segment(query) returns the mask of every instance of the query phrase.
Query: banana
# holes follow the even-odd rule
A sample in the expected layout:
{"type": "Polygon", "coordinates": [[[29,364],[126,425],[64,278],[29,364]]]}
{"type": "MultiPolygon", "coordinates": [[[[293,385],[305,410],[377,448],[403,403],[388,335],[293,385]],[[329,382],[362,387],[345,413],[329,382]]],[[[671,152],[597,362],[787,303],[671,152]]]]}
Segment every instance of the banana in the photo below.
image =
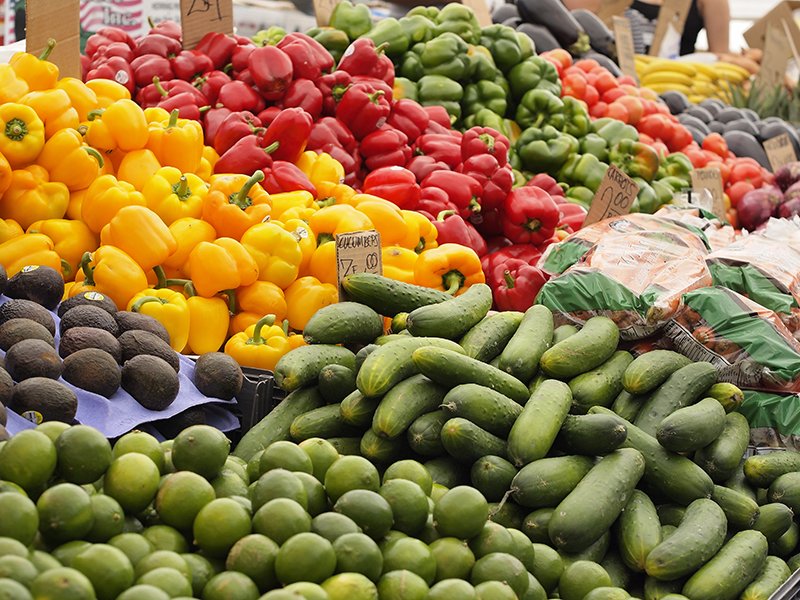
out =
{"type": "Polygon", "coordinates": [[[687,75],[678,72],[670,71],[662,71],[643,75],[641,79],[642,85],[648,86],[661,83],[666,84],[677,84],[689,87],[694,83],[694,79],[687,75]]]}
{"type": "Polygon", "coordinates": [[[717,76],[714,68],[704,63],[693,63],[698,73],[698,75],[702,75],[709,78],[712,80],[716,79],[717,76]]]}
{"type": "Polygon", "coordinates": [[[705,96],[709,96],[717,93],[718,89],[715,85],[707,82],[695,82],[691,87],[692,91],[697,94],[705,96]]]}
{"type": "Polygon", "coordinates": [[[741,72],[726,68],[721,67],[717,69],[717,77],[718,81],[723,81],[737,83],[741,82],[749,78],[749,75],[743,76],[741,72]]]}
{"type": "Polygon", "coordinates": [[[647,66],[643,73],[644,76],[653,73],[667,71],[681,73],[690,77],[694,75],[696,72],[695,68],[690,64],[679,61],[674,61],[663,59],[657,59],[647,65],[647,66]]]}
{"type": "Polygon", "coordinates": [[[637,54],[635,55],[635,59],[638,63],[639,61],[645,64],[649,64],[657,58],[649,55],[641,54],[637,54]]]}
{"type": "Polygon", "coordinates": [[[750,72],[742,66],[732,63],[722,61],[715,64],[715,69],[721,69],[740,73],[741,79],[746,78],[750,76],[750,72]]]}
{"type": "Polygon", "coordinates": [[[707,98],[707,96],[698,94],[688,94],[687,98],[690,102],[694,104],[698,104],[707,98]]]}
{"type": "Polygon", "coordinates": [[[681,84],[669,83],[656,83],[654,84],[649,84],[645,86],[660,94],[669,91],[677,91],[683,93],[688,96],[688,95],[693,93],[690,87],[681,84]]]}

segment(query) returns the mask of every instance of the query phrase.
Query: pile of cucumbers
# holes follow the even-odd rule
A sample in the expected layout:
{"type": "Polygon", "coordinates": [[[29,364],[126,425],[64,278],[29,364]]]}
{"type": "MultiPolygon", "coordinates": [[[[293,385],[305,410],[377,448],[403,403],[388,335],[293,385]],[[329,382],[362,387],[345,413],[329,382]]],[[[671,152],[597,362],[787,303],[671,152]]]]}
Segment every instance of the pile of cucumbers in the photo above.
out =
{"type": "MultiPolygon", "coordinates": [[[[408,457],[424,463],[435,482],[448,488],[470,484],[489,500],[491,520],[522,531],[534,542],[557,549],[563,567],[582,560],[597,563],[611,579],[591,600],[637,597],[646,600],[766,600],[800,565],[800,528],[793,516],[800,508],[800,453],[789,451],[755,455],[743,460],[749,441],[749,424],[738,411],[744,394],[731,383],[718,383],[715,368],[668,350],[655,350],[636,357],[619,348],[618,326],[605,317],[590,318],[580,330],[568,325],[555,328],[551,311],[537,304],[525,312],[491,312],[491,290],[479,283],[457,297],[369,274],[356,274],[341,282],[350,300],[323,308],[310,320],[304,334],[309,345],[291,351],[276,365],[275,378],[289,396],[242,438],[234,454],[249,461],[274,441],[325,438],[343,454],[359,454],[380,467],[408,457]],[[389,318],[392,333],[383,333],[389,318]]],[[[541,582],[550,598],[556,593],[557,581],[541,582]]]]}

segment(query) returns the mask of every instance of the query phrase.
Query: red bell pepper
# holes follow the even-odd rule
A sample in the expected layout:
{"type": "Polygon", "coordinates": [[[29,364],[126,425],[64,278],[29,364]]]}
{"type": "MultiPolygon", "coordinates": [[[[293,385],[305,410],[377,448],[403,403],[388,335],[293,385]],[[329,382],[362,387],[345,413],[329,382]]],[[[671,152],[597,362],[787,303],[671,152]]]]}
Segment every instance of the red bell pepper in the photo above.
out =
{"type": "Polygon", "coordinates": [[[164,20],[157,23],[153,22],[152,18],[148,18],[148,22],[151,28],[147,35],[160,34],[175,39],[178,41],[182,41],[182,30],[181,26],[178,22],[171,20],[164,20]]]}
{"type": "Polygon", "coordinates": [[[389,101],[390,107],[393,103],[393,97],[394,91],[393,87],[388,84],[384,81],[378,78],[368,76],[356,75],[352,75],[352,84],[363,83],[368,85],[376,91],[380,90],[384,93],[384,97],[389,101]]]}
{"type": "Polygon", "coordinates": [[[367,169],[371,171],[382,167],[395,166],[404,166],[411,157],[411,149],[408,145],[407,137],[401,132],[389,126],[385,126],[365,136],[361,141],[359,151],[367,169]]]}
{"type": "Polygon", "coordinates": [[[310,115],[313,121],[319,119],[322,113],[323,101],[322,93],[311,80],[305,79],[296,79],[289,85],[281,102],[282,108],[301,108],[310,115]]]}
{"type": "Polygon", "coordinates": [[[274,194],[299,190],[305,190],[311,193],[315,198],[317,194],[316,189],[305,174],[297,166],[292,163],[281,160],[275,160],[270,170],[265,172],[265,178],[261,185],[269,194],[274,194]]]}
{"type": "Polygon", "coordinates": [[[175,56],[182,51],[182,47],[181,42],[171,37],[156,33],[152,33],[136,39],[136,46],[134,51],[137,57],[152,55],[168,58],[175,56]]]}
{"type": "Polygon", "coordinates": [[[466,221],[454,211],[446,210],[439,213],[434,221],[431,221],[438,231],[437,240],[438,244],[449,243],[454,243],[469,247],[474,250],[479,257],[485,255],[487,251],[487,245],[483,238],[471,224],[466,221]]]}
{"type": "Polygon", "coordinates": [[[481,234],[488,238],[502,236],[503,228],[504,215],[502,211],[502,207],[498,208],[488,208],[481,206],[481,212],[470,217],[470,222],[472,222],[481,234]]]}
{"type": "Polygon", "coordinates": [[[91,58],[91,68],[95,68],[102,65],[106,61],[112,57],[117,56],[122,58],[129,62],[131,62],[135,57],[134,53],[130,46],[123,42],[113,42],[107,45],[99,47],[97,51],[91,58]]]}
{"type": "Polygon", "coordinates": [[[152,83],[140,89],[136,96],[137,103],[144,107],[150,107],[157,106],[166,99],[182,94],[190,94],[195,104],[199,106],[204,106],[208,104],[208,99],[198,89],[188,82],[178,79],[174,79],[162,82],[158,77],[154,77],[152,83]]]}
{"type": "Polygon", "coordinates": [[[219,131],[220,127],[226,118],[233,112],[223,106],[219,105],[218,107],[211,108],[203,114],[203,121],[205,145],[214,147],[214,141],[219,131]]]}
{"type": "Polygon", "coordinates": [[[415,101],[408,99],[401,99],[393,103],[392,110],[387,123],[393,127],[403,132],[410,140],[414,141],[422,135],[430,122],[430,117],[425,109],[415,101]]]}
{"type": "Polygon", "coordinates": [[[381,79],[391,86],[394,84],[395,69],[391,59],[385,54],[383,45],[376,47],[372,39],[368,38],[359,38],[352,42],[340,59],[337,70],[345,71],[354,76],[367,76],[381,79]]]}
{"type": "Polygon", "coordinates": [[[265,46],[254,49],[249,55],[247,63],[249,71],[253,78],[254,83],[261,93],[264,99],[272,101],[282,98],[293,78],[293,65],[286,53],[274,46],[265,46]]]}
{"type": "Polygon", "coordinates": [[[277,144],[267,148],[261,147],[260,141],[256,135],[246,135],[237,141],[226,151],[220,157],[214,166],[214,172],[218,174],[225,173],[235,173],[251,175],[258,170],[265,171],[274,165],[271,153],[277,146],[277,144]]]}
{"type": "Polygon", "coordinates": [[[84,51],[86,56],[93,57],[101,47],[109,45],[116,42],[120,42],[125,44],[133,51],[136,47],[136,42],[128,33],[121,29],[114,27],[105,27],[94,33],[90,36],[87,39],[84,51]]]}
{"type": "Polygon", "coordinates": [[[431,221],[435,221],[436,216],[445,211],[450,211],[457,212],[457,207],[450,201],[446,192],[439,188],[433,186],[428,188],[421,188],[421,192],[420,201],[418,205],[417,211],[427,215],[431,221]]]}
{"type": "Polygon", "coordinates": [[[530,264],[536,264],[539,260],[541,256],[541,251],[534,246],[526,243],[524,244],[512,244],[502,248],[497,253],[497,260],[502,259],[515,258],[520,259],[530,264]]]}
{"type": "Polygon", "coordinates": [[[587,214],[587,210],[582,206],[573,202],[563,202],[558,204],[559,218],[557,229],[569,229],[570,232],[575,232],[582,228],[585,218],[587,214]]]}
{"type": "Polygon", "coordinates": [[[513,189],[507,196],[504,205],[505,219],[503,223],[503,234],[514,243],[527,243],[538,245],[552,237],[559,220],[558,207],[547,192],[534,186],[524,186],[513,189]]]}
{"type": "Polygon", "coordinates": [[[462,162],[473,156],[483,154],[489,154],[495,158],[499,166],[503,166],[507,163],[509,146],[509,141],[507,137],[493,129],[482,127],[473,127],[464,133],[461,142],[461,154],[462,162]]]}
{"type": "Polygon", "coordinates": [[[480,183],[470,176],[462,173],[442,170],[431,172],[423,181],[421,185],[423,189],[431,187],[435,187],[445,191],[450,202],[456,206],[459,215],[466,219],[481,211],[480,199],[481,189],[480,183]]]}
{"type": "Polygon", "coordinates": [[[514,182],[514,178],[510,165],[500,166],[496,157],[490,154],[477,154],[468,158],[458,168],[458,172],[468,174],[480,183],[482,189],[481,196],[481,202],[482,210],[488,210],[501,209],[506,197],[511,190],[514,182]]]}
{"type": "Polygon", "coordinates": [[[231,109],[234,112],[247,110],[256,114],[265,108],[265,101],[251,86],[240,80],[235,80],[226,83],[220,88],[217,101],[231,109]]]}
{"type": "Polygon", "coordinates": [[[259,112],[257,115],[263,126],[267,126],[279,115],[281,111],[280,107],[276,106],[270,106],[259,112]]]}
{"type": "Polygon", "coordinates": [[[187,81],[193,81],[196,77],[214,69],[214,65],[209,57],[196,50],[185,50],[170,59],[170,62],[173,72],[177,78],[187,81]]]}
{"type": "Polygon", "coordinates": [[[369,173],[363,182],[363,192],[381,197],[392,202],[402,209],[414,210],[420,202],[420,188],[413,173],[405,168],[398,166],[391,166],[377,169],[369,173]]]}
{"type": "Polygon", "coordinates": [[[231,70],[233,74],[237,74],[247,69],[248,69],[248,60],[250,55],[257,47],[256,45],[252,43],[237,45],[232,54],[230,64],[231,70]]]}
{"type": "Polygon", "coordinates": [[[513,310],[523,312],[532,306],[539,291],[547,280],[547,276],[537,267],[529,264],[522,260],[511,258],[496,264],[489,280],[493,293],[495,305],[498,310],[504,311],[513,310]]]}
{"type": "Polygon", "coordinates": [[[217,103],[219,91],[224,85],[232,80],[224,71],[213,70],[204,73],[200,76],[194,79],[192,83],[194,87],[198,89],[208,100],[209,104],[213,105],[217,103]]]}
{"type": "Polygon", "coordinates": [[[118,57],[112,57],[105,61],[102,65],[88,71],[86,75],[86,80],[103,79],[113,80],[127,88],[132,95],[136,88],[135,77],[130,65],[124,58],[118,57]]]}
{"type": "Polygon", "coordinates": [[[462,161],[461,154],[460,139],[448,134],[422,134],[416,141],[413,147],[414,153],[430,156],[436,160],[447,164],[451,170],[455,170],[462,161]]]}
{"type": "Polygon", "coordinates": [[[420,155],[416,155],[411,158],[406,165],[407,169],[414,173],[417,182],[421,182],[432,172],[436,170],[449,170],[449,166],[442,162],[430,156],[420,155]]]}
{"type": "Polygon", "coordinates": [[[194,49],[208,56],[216,69],[223,70],[231,61],[232,55],[238,44],[235,39],[225,34],[217,32],[208,32],[199,42],[194,49]]]}
{"type": "Polygon", "coordinates": [[[323,117],[313,124],[309,137],[307,148],[313,150],[320,150],[324,146],[330,144],[338,145],[349,153],[354,153],[357,149],[357,145],[355,139],[350,131],[343,123],[332,117],[323,117]]]}
{"type": "Polygon", "coordinates": [[[437,106],[425,106],[423,107],[428,114],[432,123],[437,123],[448,130],[452,128],[452,123],[450,115],[444,107],[436,105],[437,106]]]}
{"type": "Polygon", "coordinates": [[[241,111],[237,112],[230,112],[220,123],[213,141],[213,146],[216,152],[221,156],[243,138],[251,135],[256,136],[262,134],[265,130],[261,125],[261,121],[254,115],[247,111],[241,111]]]}
{"type": "Polygon", "coordinates": [[[345,176],[344,183],[352,187],[360,185],[360,180],[361,158],[357,152],[350,153],[344,148],[337,144],[325,144],[322,148],[314,150],[318,152],[325,152],[341,163],[345,171],[345,176]]]}
{"type": "Polygon", "coordinates": [[[293,32],[286,35],[276,46],[288,55],[292,63],[295,77],[315,80],[332,69],[334,65],[333,59],[327,50],[318,42],[304,33],[293,32]]]}
{"type": "Polygon", "coordinates": [[[541,173],[533,176],[525,185],[534,186],[541,188],[553,197],[557,202],[556,196],[565,197],[564,188],[551,176],[545,173],[541,173]]]}
{"type": "Polygon", "coordinates": [[[361,140],[384,125],[389,117],[391,110],[390,102],[386,97],[384,91],[375,89],[372,85],[365,83],[355,83],[346,90],[336,107],[336,118],[343,122],[350,130],[356,139],[361,140]]]}
{"type": "Polygon", "coordinates": [[[198,103],[198,99],[192,92],[182,92],[177,94],[168,96],[156,105],[156,106],[170,112],[178,110],[178,116],[183,119],[200,120],[202,113],[201,109],[208,107],[206,102],[198,103]]]}
{"type": "Polygon", "coordinates": [[[269,125],[263,136],[262,143],[264,147],[270,146],[273,142],[279,142],[279,147],[273,154],[273,158],[277,161],[288,161],[292,163],[298,160],[306,148],[311,131],[313,121],[310,115],[301,108],[288,108],[281,111],[269,125]]]}
{"type": "Polygon", "coordinates": [[[168,58],[153,54],[147,54],[136,57],[130,64],[134,77],[137,86],[142,87],[148,86],[153,80],[155,76],[160,80],[168,81],[174,78],[174,74],[170,62],[168,58]]]}
{"type": "Polygon", "coordinates": [[[347,89],[353,82],[352,77],[348,72],[337,70],[331,73],[322,75],[321,77],[314,81],[321,92],[323,97],[323,113],[327,116],[333,116],[335,113],[336,106],[347,89]]]}

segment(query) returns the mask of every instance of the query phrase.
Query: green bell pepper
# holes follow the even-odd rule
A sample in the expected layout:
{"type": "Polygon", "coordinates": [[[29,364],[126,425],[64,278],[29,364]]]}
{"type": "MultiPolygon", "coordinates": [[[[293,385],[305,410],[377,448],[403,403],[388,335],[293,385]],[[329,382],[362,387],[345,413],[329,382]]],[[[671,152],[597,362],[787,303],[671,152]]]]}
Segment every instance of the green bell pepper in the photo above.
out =
{"type": "Polygon", "coordinates": [[[463,88],[458,82],[441,75],[432,74],[434,75],[426,75],[419,80],[418,85],[418,100],[422,105],[427,106],[439,105],[444,107],[450,115],[452,123],[456,121],[461,117],[461,108],[460,103],[463,96],[463,88]]]}
{"type": "Polygon", "coordinates": [[[440,9],[435,20],[441,32],[451,32],[457,34],[467,43],[476,44],[480,42],[480,27],[473,11],[469,8],[459,3],[450,3],[440,9]]]}
{"type": "Polygon", "coordinates": [[[400,18],[399,23],[409,38],[411,44],[430,41],[437,35],[437,28],[435,23],[430,19],[422,15],[417,14],[400,18]]]}
{"type": "Polygon", "coordinates": [[[596,121],[593,125],[593,130],[607,141],[609,148],[623,140],[629,140],[638,141],[638,132],[634,127],[614,119],[610,119],[599,128],[596,121]]]}
{"type": "Polygon", "coordinates": [[[502,77],[502,74],[496,66],[493,57],[487,48],[480,46],[470,45],[467,54],[470,60],[470,65],[468,75],[469,79],[473,81],[487,80],[492,81],[499,76],[502,77]]]}
{"type": "Polygon", "coordinates": [[[415,6],[407,12],[407,16],[411,16],[420,15],[425,17],[429,19],[435,23],[437,19],[438,15],[440,11],[438,7],[432,6],[415,6]]]}
{"type": "Polygon", "coordinates": [[[457,82],[466,79],[471,61],[467,55],[468,45],[457,34],[446,32],[423,44],[414,46],[414,52],[419,52],[422,66],[425,75],[442,75],[457,82]]]}
{"type": "Polygon", "coordinates": [[[506,117],[503,121],[503,128],[499,131],[502,133],[508,138],[511,145],[510,151],[512,151],[520,137],[522,132],[518,124],[512,119],[506,117]]]}
{"type": "Polygon", "coordinates": [[[522,132],[516,147],[522,163],[525,168],[534,172],[546,171],[550,173],[558,171],[567,161],[570,157],[575,155],[579,146],[577,139],[570,135],[564,134],[551,125],[546,125],[540,128],[530,126],[522,132]]]}
{"type": "Polygon", "coordinates": [[[639,177],[647,181],[651,181],[657,172],[659,165],[659,158],[657,153],[653,148],[646,144],[628,139],[623,139],[609,149],[609,160],[631,177],[639,177]]]}
{"type": "Polygon", "coordinates": [[[422,63],[421,54],[424,49],[424,43],[417,43],[408,51],[404,53],[399,62],[396,72],[400,76],[416,82],[426,74],[425,69],[422,63]]]}
{"type": "Polygon", "coordinates": [[[521,127],[541,127],[545,125],[551,125],[557,129],[562,129],[565,123],[565,105],[561,98],[546,90],[532,89],[525,93],[518,105],[515,119],[521,127]]]}
{"type": "Polygon", "coordinates": [[[531,37],[524,33],[516,32],[521,51],[521,60],[526,60],[536,54],[536,50],[531,37]]]}
{"type": "Polygon", "coordinates": [[[372,23],[371,14],[366,4],[354,4],[348,0],[341,0],[335,7],[331,14],[329,25],[344,32],[350,40],[354,40],[367,33],[372,29],[372,23]]]}
{"type": "Polygon", "coordinates": [[[633,177],[633,179],[639,186],[639,193],[637,194],[638,206],[638,212],[652,214],[660,207],[661,203],[660,203],[656,192],[649,182],[640,177],[633,177]]]}
{"type": "MultiPolygon", "coordinates": [[[[505,134],[503,130],[505,126],[504,120],[501,115],[487,108],[482,108],[465,117],[464,124],[467,129],[475,126],[482,127],[488,127],[505,134]]],[[[465,91],[465,98],[466,96],[466,89],[465,91]]]]}
{"type": "Polygon", "coordinates": [[[608,145],[605,139],[594,133],[589,133],[580,139],[580,152],[584,154],[592,154],[605,163],[608,159],[608,145]]]}
{"type": "Polygon", "coordinates": [[[558,97],[561,93],[561,85],[557,70],[552,63],[539,57],[534,56],[522,61],[510,69],[508,75],[511,91],[515,100],[519,101],[527,91],[534,89],[543,89],[551,92],[558,97]]]}
{"type": "Polygon", "coordinates": [[[567,183],[565,184],[571,185],[579,183],[575,175],[575,169],[582,155],[572,153],[560,167],[555,175],[556,181],[567,183]]]}
{"type": "Polygon", "coordinates": [[[502,87],[491,81],[480,81],[464,86],[464,93],[462,101],[462,110],[464,114],[475,114],[480,110],[486,108],[501,116],[505,115],[507,108],[507,99],[506,94],[502,87]]]}
{"type": "Polygon", "coordinates": [[[659,180],[653,180],[650,184],[656,195],[658,200],[659,206],[670,203],[674,195],[672,188],[670,186],[659,180]]]}
{"type": "Polygon", "coordinates": [[[673,193],[677,192],[681,192],[691,187],[691,185],[681,178],[676,176],[669,176],[657,179],[663,184],[668,186],[672,189],[673,193]]]}
{"type": "Polygon", "coordinates": [[[288,34],[284,28],[276,26],[272,26],[267,29],[258,31],[252,38],[253,42],[258,46],[276,45],[288,34]]]}
{"type": "Polygon", "coordinates": [[[512,186],[514,188],[523,186],[529,181],[531,177],[526,176],[526,175],[515,167],[511,169],[514,180],[512,186]]]}
{"type": "Polygon", "coordinates": [[[331,55],[337,64],[347,48],[350,44],[350,40],[344,31],[331,27],[317,27],[309,30],[305,33],[322,45],[331,55]]]}
{"type": "Polygon", "coordinates": [[[594,192],[590,189],[584,186],[577,185],[568,187],[565,193],[566,199],[581,205],[588,210],[594,197],[594,192]]]}
{"type": "Polygon", "coordinates": [[[574,182],[581,184],[596,193],[608,168],[608,165],[599,160],[597,157],[591,154],[582,154],[576,164],[572,173],[572,178],[574,182]]]}
{"type": "Polygon", "coordinates": [[[694,168],[689,158],[683,153],[677,152],[668,155],[662,160],[657,173],[657,178],[672,176],[678,177],[691,184],[691,173],[694,168]]]}
{"type": "Polygon", "coordinates": [[[514,29],[508,26],[500,24],[495,24],[482,28],[480,36],[480,45],[488,48],[491,53],[495,63],[504,73],[522,61],[522,53],[516,33],[514,29]]]}
{"type": "Polygon", "coordinates": [[[510,97],[511,93],[510,90],[510,86],[507,79],[499,72],[497,76],[493,79],[494,83],[498,85],[503,89],[506,96],[510,97]]]}
{"type": "Polygon", "coordinates": [[[388,56],[399,56],[408,50],[410,43],[410,39],[397,19],[389,17],[381,20],[367,33],[359,37],[372,39],[376,47],[386,44],[385,51],[388,56]]]}
{"type": "Polygon", "coordinates": [[[563,131],[579,138],[588,134],[590,129],[590,117],[583,103],[580,101],[570,96],[565,96],[562,100],[564,104],[565,123],[563,131]]]}
{"type": "Polygon", "coordinates": [[[418,100],[418,95],[417,84],[413,81],[404,77],[395,77],[393,88],[393,100],[408,99],[416,101],[418,100]]]}

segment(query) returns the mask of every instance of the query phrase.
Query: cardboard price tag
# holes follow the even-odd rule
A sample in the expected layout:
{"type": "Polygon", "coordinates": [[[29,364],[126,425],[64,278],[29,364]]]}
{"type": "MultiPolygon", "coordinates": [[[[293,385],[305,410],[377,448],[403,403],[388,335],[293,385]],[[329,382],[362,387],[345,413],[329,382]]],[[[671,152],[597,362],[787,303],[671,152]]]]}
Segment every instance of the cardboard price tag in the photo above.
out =
{"type": "MultiPolygon", "coordinates": [[[[48,59],[59,67],[61,77],[81,78],[80,49],[80,0],[26,0],[26,52],[39,56],[48,46],[49,39],[55,40],[56,44],[48,59]]],[[[18,39],[23,36],[18,32],[18,39]]]]}
{"type": "Polygon", "coordinates": [[[313,0],[313,6],[317,24],[318,26],[323,27],[328,26],[333,12],[339,0],[313,0]]]}
{"type": "Polygon", "coordinates": [[[492,24],[492,18],[487,4],[485,0],[462,0],[462,4],[468,7],[474,12],[478,22],[481,27],[485,27],[492,24]]]}
{"type": "Polygon", "coordinates": [[[615,38],[618,63],[623,74],[630,76],[638,81],[635,65],[635,54],[634,45],[630,22],[627,18],[619,16],[614,16],[612,21],[615,38]]]}
{"type": "MultiPolygon", "coordinates": [[[[340,234],[335,236],[335,243],[337,270],[337,280],[339,284],[346,275],[365,272],[382,275],[382,259],[380,234],[374,230],[369,230],[340,234]]],[[[344,292],[340,284],[339,289],[340,300],[344,300],[344,292]]]]}
{"type": "Polygon", "coordinates": [[[778,23],[768,23],[767,28],[768,35],[765,42],[762,62],[756,79],[759,84],[768,88],[773,88],[783,82],[788,61],[791,56],[791,51],[786,34],[778,23]]]}
{"type": "Polygon", "coordinates": [[[664,0],[660,8],[652,44],[650,45],[649,55],[654,56],[660,56],[661,48],[669,33],[671,33],[679,39],[683,31],[688,14],[691,7],[692,0],[664,0]],[[675,31],[670,32],[670,28],[675,31]]]}
{"type": "Polygon", "coordinates": [[[774,172],[789,163],[797,161],[797,157],[795,151],[788,134],[784,133],[763,142],[763,146],[765,150],[773,172],[774,172]]]}
{"type": "Polygon", "coordinates": [[[639,186],[629,177],[615,166],[610,165],[595,194],[584,223],[584,227],[601,220],[630,213],[631,207],[639,191],[639,186]]]}
{"type": "Polygon", "coordinates": [[[227,34],[233,34],[233,11],[232,0],[180,0],[180,8],[183,42],[184,49],[193,49],[202,38],[209,32],[217,32],[227,34]]]}
{"type": "Polygon", "coordinates": [[[709,191],[711,195],[711,206],[703,206],[717,216],[723,217],[725,213],[724,196],[724,189],[721,174],[719,168],[702,168],[691,171],[692,187],[697,190],[705,189],[709,191]]]}

